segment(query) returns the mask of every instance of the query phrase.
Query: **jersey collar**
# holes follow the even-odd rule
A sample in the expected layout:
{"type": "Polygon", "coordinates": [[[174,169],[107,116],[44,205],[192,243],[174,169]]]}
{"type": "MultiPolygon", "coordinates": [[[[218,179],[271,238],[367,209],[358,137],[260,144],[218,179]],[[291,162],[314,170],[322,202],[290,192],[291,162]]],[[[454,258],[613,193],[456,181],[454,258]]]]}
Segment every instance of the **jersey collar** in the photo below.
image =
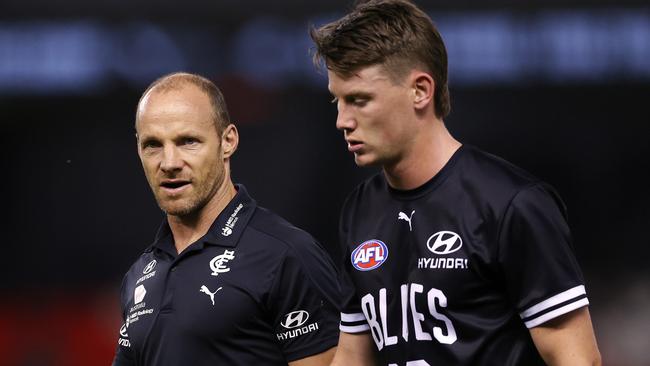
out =
{"type": "MultiPolygon", "coordinates": [[[[236,247],[242,234],[250,219],[253,215],[256,209],[257,205],[256,201],[249,195],[243,184],[234,184],[238,192],[214,221],[206,234],[188,247],[184,252],[203,249],[207,245],[217,245],[227,247],[236,247]]],[[[165,217],[158,230],[153,243],[151,249],[155,248],[166,252],[174,257],[177,256],[170,227],[165,217]]]]}
{"type": "Polygon", "coordinates": [[[257,204],[248,193],[243,184],[236,184],[237,194],[219,215],[204,237],[204,241],[209,244],[213,244],[222,246],[235,247],[237,244],[250,219],[256,210],[257,204]]]}
{"type": "Polygon", "coordinates": [[[463,144],[453,153],[451,157],[439,172],[426,182],[420,186],[409,190],[400,190],[390,186],[384,176],[385,185],[387,190],[392,197],[399,200],[412,200],[417,199],[437,188],[441,184],[442,184],[453,169],[457,162],[469,147],[463,144]]]}

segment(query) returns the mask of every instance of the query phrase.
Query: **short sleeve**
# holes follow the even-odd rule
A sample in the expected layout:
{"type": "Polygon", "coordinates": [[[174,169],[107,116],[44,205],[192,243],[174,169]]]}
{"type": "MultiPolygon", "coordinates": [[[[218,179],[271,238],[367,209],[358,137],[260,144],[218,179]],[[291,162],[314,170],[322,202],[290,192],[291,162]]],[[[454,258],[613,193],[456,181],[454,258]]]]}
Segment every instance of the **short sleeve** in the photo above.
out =
{"type": "Polygon", "coordinates": [[[338,341],[338,308],[337,301],[340,297],[338,285],[336,281],[336,270],[328,254],[315,242],[310,242],[300,247],[289,249],[278,269],[275,277],[269,306],[271,313],[273,330],[282,351],[288,361],[293,361],[323,352],[337,345],[338,341]]]}
{"type": "Polygon", "coordinates": [[[125,319],[126,309],[126,297],[124,293],[125,286],[128,276],[125,275],[121,287],[121,296],[120,302],[122,310],[122,318],[123,322],[119,330],[116,353],[111,366],[128,366],[135,365],[135,362],[128,334],[128,325],[125,319]]]}
{"type": "Polygon", "coordinates": [[[532,328],[559,316],[589,304],[582,275],[571,245],[571,239],[563,203],[552,188],[541,184],[535,184],[519,192],[512,200],[504,216],[499,236],[498,261],[506,281],[506,290],[511,300],[515,305],[526,327],[532,328]]]}
{"type": "Polygon", "coordinates": [[[353,268],[351,264],[351,255],[348,232],[348,226],[350,225],[349,212],[350,201],[354,195],[351,195],[346,202],[342,211],[339,224],[339,234],[340,252],[342,256],[337,263],[339,266],[339,282],[341,289],[342,300],[341,302],[340,325],[339,330],[346,333],[359,333],[369,331],[370,327],[361,308],[361,303],[355,286],[351,278],[350,272],[353,268]]]}

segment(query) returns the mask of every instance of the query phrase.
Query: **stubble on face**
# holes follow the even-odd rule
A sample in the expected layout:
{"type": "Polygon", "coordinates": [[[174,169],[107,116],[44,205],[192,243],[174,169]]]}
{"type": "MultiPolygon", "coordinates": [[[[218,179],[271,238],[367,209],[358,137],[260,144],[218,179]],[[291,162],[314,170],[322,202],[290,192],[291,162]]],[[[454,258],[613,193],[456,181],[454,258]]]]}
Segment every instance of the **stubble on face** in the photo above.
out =
{"type": "MultiPolygon", "coordinates": [[[[160,209],[168,215],[182,217],[188,217],[196,214],[204,208],[213,198],[217,193],[224,180],[223,169],[210,169],[205,176],[192,179],[192,192],[185,197],[169,198],[159,189],[154,191],[154,195],[160,209]]],[[[149,180],[150,187],[154,188],[149,180]]]]}

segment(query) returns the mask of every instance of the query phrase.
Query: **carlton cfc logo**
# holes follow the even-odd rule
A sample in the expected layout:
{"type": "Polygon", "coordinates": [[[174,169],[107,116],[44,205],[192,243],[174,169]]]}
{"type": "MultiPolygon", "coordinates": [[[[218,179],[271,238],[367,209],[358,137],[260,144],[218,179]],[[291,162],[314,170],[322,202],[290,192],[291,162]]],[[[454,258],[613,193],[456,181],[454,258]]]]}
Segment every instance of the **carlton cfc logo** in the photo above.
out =
{"type": "Polygon", "coordinates": [[[379,240],[373,239],[364,242],[353,251],[351,255],[351,260],[354,267],[360,271],[367,271],[375,269],[382,265],[388,259],[388,249],[385,243],[379,240]]]}

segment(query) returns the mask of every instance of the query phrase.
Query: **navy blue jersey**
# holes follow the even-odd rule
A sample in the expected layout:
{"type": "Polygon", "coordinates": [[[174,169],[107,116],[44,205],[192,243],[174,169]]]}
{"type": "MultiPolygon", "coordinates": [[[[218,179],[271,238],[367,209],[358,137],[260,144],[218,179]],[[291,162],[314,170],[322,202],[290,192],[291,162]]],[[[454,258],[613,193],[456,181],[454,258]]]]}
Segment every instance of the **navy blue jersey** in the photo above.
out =
{"type": "Polygon", "coordinates": [[[114,365],[284,365],[288,362],[322,352],[336,345],[338,340],[338,310],[335,305],[339,299],[335,268],[325,251],[310,235],[296,228],[278,216],[256,205],[243,186],[237,185],[238,193],[217,218],[206,235],[191,245],[179,255],[176,251],[170,229],[165,220],[153,245],[144,252],[127,273],[122,283],[121,300],[124,323],[121,328],[114,365]]]}
{"type": "Polygon", "coordinates": [[[581,272],[574,256],[563,203],[552,188],[511,164],[472,147],[463,146],[459,149],[441,171],[423,186],[407,191],[392,190],[381,173],[372,177],[351,193],[342,209],[340,236],[345,256],[341,273],[344,298],[340,329],[349,333],[371,332],[381,364],[418,366],[431,365],[539,365],[544,364],[532,341],[528,329],[588,304],[581,272]]]}

